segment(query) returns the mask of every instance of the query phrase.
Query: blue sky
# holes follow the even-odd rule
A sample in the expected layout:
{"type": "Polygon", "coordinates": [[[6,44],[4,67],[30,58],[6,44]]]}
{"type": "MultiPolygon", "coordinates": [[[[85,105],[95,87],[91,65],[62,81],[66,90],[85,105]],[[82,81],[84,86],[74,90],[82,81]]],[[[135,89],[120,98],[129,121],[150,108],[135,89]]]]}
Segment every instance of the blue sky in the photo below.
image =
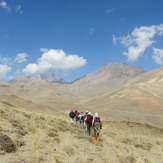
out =
{"type": "Polygon", "coordinates": [[[25,76],[29,76],[40,73],[56,73],[64,79],[68,81],[72,81],[84,75],[95,71],[106,63],[115,62],[122,62],[131,65],[143,67],[146,70],[152,70],[161,67],[163,64],[163,9],[163,0],[45,0],[13,0],[0,0],[0,80],[9,80],[14,77],[25,76]]]}

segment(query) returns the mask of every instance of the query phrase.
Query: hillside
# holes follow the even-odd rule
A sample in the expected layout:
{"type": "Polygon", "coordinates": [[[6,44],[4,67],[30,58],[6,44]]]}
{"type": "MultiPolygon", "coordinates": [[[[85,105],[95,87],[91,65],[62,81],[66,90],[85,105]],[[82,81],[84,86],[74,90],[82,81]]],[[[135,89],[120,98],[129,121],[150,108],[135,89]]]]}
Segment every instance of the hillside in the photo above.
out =
{"type": "Polygon", "coordinates": [[[122,120],[128,120],[132,121],[149,123],[153,124],[157,126],[163,127],[163,68],[159,68],[161,69],[154,70],[146,73],[141,76],[131,80],[121,87],[115,90],[110,93],[97,97],[83,101],[82,103],[87,109],[94,110],[99,110],[105,117],[105,113],[106,114],[111,117],[119,118],[122,120]]]}
{"type": "Polygon", "coordinates": [[[68,112],[64,112],[59,117],[54,114],[50,115],[40,114],[26,111],[26,108],[19,107],[19,108],[12,106],[7,103],[0,102],[0,156],[0,162],[11,163],[17,162],[21,163],[40,162],[73,163],[80,162],[93,163],[97,162],[104,163],[135,163],[154,162],[161,163],[163,160],[162,148],[163,144],[162,133],[163,135],[163,130],[149,125],[137,123],[125,122],[110,122],[103,120],[103,127],[101,135],[101,142],[99,143],[94,141],[93,138],[86,135],[86,131],[81,129],[78,124],[70,125],[67,116],[68,112]]]}

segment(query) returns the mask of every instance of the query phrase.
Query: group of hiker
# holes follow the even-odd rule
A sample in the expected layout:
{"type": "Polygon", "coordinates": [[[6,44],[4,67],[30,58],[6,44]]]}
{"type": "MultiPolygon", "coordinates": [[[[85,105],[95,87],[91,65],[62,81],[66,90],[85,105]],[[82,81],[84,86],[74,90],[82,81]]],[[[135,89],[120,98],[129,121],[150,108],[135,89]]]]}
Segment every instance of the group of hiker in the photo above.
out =
{"type": "Polygon", "coordinates": [[[94,132],[94,137],[95,141],[100,141],[100,134],[102,127],[102,122],[98,114],[99,113],[95,113],[95,114],[94,118],[92,114],[91,113],[91,112],[86,111],[85,114],[83,112],[79,112],[76,110],[71,110],[69,114],[70,119],[70,123],[73,124],[74,122],[74,120],[81,125],[81,128],[86,129],[89,136],[91,135],[91,131],[93,128],[94,132]]]}

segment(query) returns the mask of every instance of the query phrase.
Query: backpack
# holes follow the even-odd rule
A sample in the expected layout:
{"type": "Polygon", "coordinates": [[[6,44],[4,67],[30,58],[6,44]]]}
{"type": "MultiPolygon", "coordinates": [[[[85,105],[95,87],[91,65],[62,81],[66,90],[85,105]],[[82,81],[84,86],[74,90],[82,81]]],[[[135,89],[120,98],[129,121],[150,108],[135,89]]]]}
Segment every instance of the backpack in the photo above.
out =
{"type": "Polygon", "coordinates": [[[78,112],[76,112],[76,119],[80,119],[79,118],[78,116],[81,114],[78,112]]]}
{"type": "Polygon", "coordinates": [[[92,124],[93,116],[91,115],[87,115],[87,118],[86,122],[91,125],[92,124]]]}
{"type": "Polygon", "coordinates": [[[75,117],[75,114],[72,110],[69,115],[72,119],[73,118],[75,117]]]}
{"type": "Polygon", "coordinates": [[[83,121],[84,121],[84,117],[83,115],[79,118],[83,121]]]}
{"type": "Polygon", "coordinates": [[[94,121],[93,125],[95,130],[97,131],[101,131],[100,130],[102,127],[102,123],[99,117],[97,118],[95,118],[94,121]]]}

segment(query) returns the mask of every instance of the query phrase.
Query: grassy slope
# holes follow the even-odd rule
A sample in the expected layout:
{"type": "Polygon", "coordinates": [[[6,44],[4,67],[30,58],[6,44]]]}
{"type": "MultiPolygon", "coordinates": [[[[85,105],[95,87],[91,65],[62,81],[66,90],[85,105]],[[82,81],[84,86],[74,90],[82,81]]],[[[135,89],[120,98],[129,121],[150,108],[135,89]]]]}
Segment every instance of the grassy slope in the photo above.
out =
{"type": "Polygon", "coordinates": [[[89,163],[93,162],[108,163],[116,163],[121,162],[125,163],[130,162],[148,163],[153,162],[161,163],[163,160],[163,140],[162,138],[163,130],[149,125],[137,123],[125,122],[109,122],[104,119],[104,123],[101,135],[102,139],[100,143],[94,142],[93,138],[86,135],[85,130],[80,129],[79,125],[75,124],[70,126],[67,114],[63,113],[57,118],[54,112],[53,115],[48,115],[31,112],[27,112],[25,108],[16,108],[7,103],[1,102],[0,103],[0,162],[11,163],[17,162],[21,163],[25,162],[27,163],[48,162],[53,163],[57,162],[66,163],[82,163],[84,162],[89,163]]]}

